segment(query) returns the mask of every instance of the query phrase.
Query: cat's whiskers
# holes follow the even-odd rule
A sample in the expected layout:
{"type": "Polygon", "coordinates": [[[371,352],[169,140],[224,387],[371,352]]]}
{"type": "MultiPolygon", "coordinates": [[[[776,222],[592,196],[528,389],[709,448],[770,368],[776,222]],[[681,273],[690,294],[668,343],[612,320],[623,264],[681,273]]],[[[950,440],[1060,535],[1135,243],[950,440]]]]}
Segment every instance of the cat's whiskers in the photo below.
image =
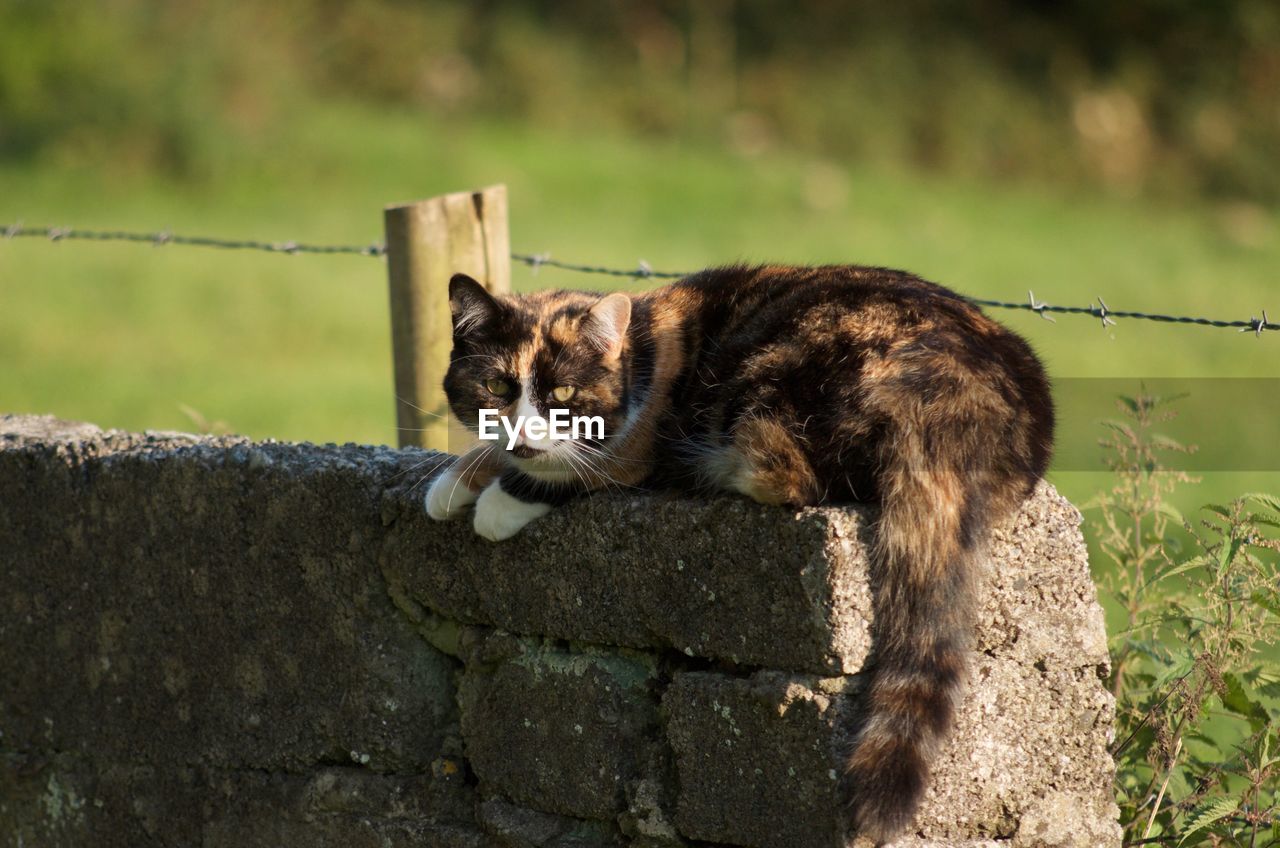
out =
{"type": "Polygon", "coordinates": [[[577,457],[573,456],[571,452],[557,453],[555,459],[561,465],[561,469],[572,474],[576,480],[586,488],[591,489],[591,482],[583,471],[581,460],[577,457]]]}
{"type": "Polygon", "coordinates": [[[561,346],[561,347],[555,358],[552,365],[551,371],[555,373],[560,363],[560,359],[568,348],[567,346],[561,346]]]}
{"type": "Polygon", "coordinates": [[[580,462],[594,474],[599,476],[609,485],[613,485],[621,493],[622,488],[635,490],[639,487],[623,483],[615,478],[604,468],[591,462],[590,457],[596,457],[605,462],[610,462],[620,458],[611,456],[591,446],[581,445],[585,449],[581,452],[586,456],[576,456],[574,460],[580,462]]]}
{"type": "MultiPolygon", "coordinates": [[[[422,427],[418,428],[397,426],[394,429],[398,432],[426,432],[438,429],[439,425],[437,422],[434,426],[422,427]]],[[[438,418],[448,421],[450,416],[441,415],[437,415],[438,418]]],[[[404,447],[419,447],[415,445],[401,446],[404,447]]]]}
{"type": "Polygon", "coordinates": [[[493,449],[493,445],[488,445],[471,459],[461,473],[456,476],[448,497],[446,500],[446,504],[452,503],[457,487],[469,473],[473,469],[481,462],[488,458],[493,449]]]}
{"type": "Polygon", "coordinates": [[[582,467],[586,473],[581,473],[580,478],[586,486],[591,487],[593,483],[603,483],[606,488],[611,488],[621,493],[621,484],[606,472],[592,465],[585,457],[575,456],[572,461],[573,465],[582,467]]]}
{"type": "Polygon", "coordinates": [[[573,449],[585,453],[603,457],[612,462],[629,463],[640,465],[646,464],[648,460],[619,456],[614,452],[608,451],[585,442],[575,442],[573,449]]]}
{"type": "Polygon", "coordinates": [[[471,354],[462,356],[452,360],[455,363],[477,358],[501,361],[501,358],[492,354],[471,354]]]}
{"type": "Polygon", "coordinates": [[[592,482],[587,472],[591,470],[581,457],[576,456],[572,451],[566,451],[561,453],[557,454],[557,458],[567,470],[571,472],[580,483],[589,490],[592,486],[592,482]]]}
{"type": "MultiPolygon", "coordinates": [[[[447,413],[439,413],[424,409],[397,394],[395,396],[398,401],[412,408],[421,415],[440,420],[448,421],[451,416],[447,413]]],[[[396,430],[416,432],[431,428],[410,428],[397,426],[396,430]]]]}
{"type": "Polygon", "coordinates": [[[391,482],[422,467],[434,459],[438,459],[438,463],[430,470],[433,472],[445,464],[449,462],[452,457],[447,454],[442,457],[428,457],[415,463],[408,468],[399,471],[387,478],[386,482],[391,482]]]}
{"type": "Polygon", "coordinates": [[[588,470],[578,457],[572,457],[566,459],[566,466],[584,487],[590,488],[592,482],[589,478],[587,472],[588,470]]]}

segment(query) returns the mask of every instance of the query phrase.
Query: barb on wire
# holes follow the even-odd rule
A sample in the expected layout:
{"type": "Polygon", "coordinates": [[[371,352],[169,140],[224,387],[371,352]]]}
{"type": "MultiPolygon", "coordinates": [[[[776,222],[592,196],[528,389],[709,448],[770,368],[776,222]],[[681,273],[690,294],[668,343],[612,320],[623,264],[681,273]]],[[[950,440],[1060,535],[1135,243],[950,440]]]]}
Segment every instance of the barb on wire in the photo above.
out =
{"type": "Polygon", "coordinates": [[[530,266],[532,276],[536,277],[541,266],[546,263],[551,259],[550,253],[545,252],[532,255],[528,258],[528,265],[530,266]]]}
{"type": "Polygon", "coordinates": [[[1045,311],[1051,308],[1048,304],[1041,302],[1037,302],[1032,291],[1028,289],[1028,304],[1027,308],[1036,313],[1043,319],[1051,323],[1056,323],[1056,320],[1045,311]]]}
{"type": "Polygon", "coordinates": [[[1240,332],[1254,331],[1255,336],[1260,336],[1264,330],[1269,328],[1274,329],[1278,325],[1270,324],[1269,322],[1266,310],[1264,308],[1261,313],[1263,318],[1259,319],[1250,316],[1250,326],[1242,328],[1240,332]]]}
{"type": "MultiPolygon", "coordinates": [[[[253,240],[232,240],[198,236],[178,236],[166,230],[155,233],[85,230],[61,227],[26,227],[19,221],[3,229],[3,237],[8,240],[18,237],[41,237],[53,241],[77,240],[146,242],[158,247],[172,244],[227,249],[255,250],[288,254],[345,254],[381,257],[386,255],[386,245],[378,243],[367,245],[314,245],[295,242],[269,242],[253,240]]],[[[1116,318],[1128,318],[1166,323],[1232,328],[1260,337],[1264,330],[1280,330],[1280,325],[1269,320],[1266,310],[1261,311],[1262,318],[1251,317],[1247,320],[1225,320],[1186,316],[1178,316],[1111,309],[1100,296],[1097,305],[1079,306],[1057,306],[1038,301],[1029,290],[1027,302],[1012,302],[968,297],[969,302],[986,307],[1034,312],[1045,320],[1056,323],[1051,313],[1088,315],[1101,321],[1103,328],[1116,325],[1116,318]]],[[[535,275],[542,266],[568,271],[633,279],[678,279],[689,275],[684,272],[654,270],[646,261],[640,260],[635,268],[629,269],[561,262],[545,252],[536,254],[511,253],[512,260],[529,266],[535,275]]]]}
{"type": "Polygon", "coordinates": [[[1101,320],[1104,329],[1108,326],[1115,326],[1117,322],[1110,317],[1110,311],[1102,297],[1099,295],[1097,299],[1100,305],[1097,315],[1101,320]]]}

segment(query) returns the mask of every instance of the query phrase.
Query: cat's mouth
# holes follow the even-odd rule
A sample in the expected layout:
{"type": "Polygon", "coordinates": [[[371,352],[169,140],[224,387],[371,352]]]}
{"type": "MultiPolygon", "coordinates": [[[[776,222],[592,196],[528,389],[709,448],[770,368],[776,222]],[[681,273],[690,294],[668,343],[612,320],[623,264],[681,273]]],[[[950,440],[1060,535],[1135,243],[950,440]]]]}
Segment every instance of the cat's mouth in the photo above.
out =
{"type": "Polygon", "coordinates": [[[545,453],[545,451],[533,448],[525,444],[521,444],[511,448],[511,453],[521,459],[533,459],[538,457],[545,453]]]}

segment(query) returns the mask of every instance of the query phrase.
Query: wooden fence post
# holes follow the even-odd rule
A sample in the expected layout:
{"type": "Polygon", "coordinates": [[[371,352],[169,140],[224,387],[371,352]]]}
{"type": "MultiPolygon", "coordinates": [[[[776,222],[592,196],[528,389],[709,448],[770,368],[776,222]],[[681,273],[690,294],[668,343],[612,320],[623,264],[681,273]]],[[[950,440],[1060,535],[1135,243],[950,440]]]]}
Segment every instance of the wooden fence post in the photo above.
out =
{"type": "Polygon", "coordinates": [[[471,192],[454,193],[384,209],[384,219],[389,281],[397,424],[400,446],[418,446],[447,451],[449,439],[448,408],[441,383],[448,365],[452,336],[447,284],[453,273],[468,273],[496,295],[510,291],[510,258],[506,189],[502,184],[471,192]]]}

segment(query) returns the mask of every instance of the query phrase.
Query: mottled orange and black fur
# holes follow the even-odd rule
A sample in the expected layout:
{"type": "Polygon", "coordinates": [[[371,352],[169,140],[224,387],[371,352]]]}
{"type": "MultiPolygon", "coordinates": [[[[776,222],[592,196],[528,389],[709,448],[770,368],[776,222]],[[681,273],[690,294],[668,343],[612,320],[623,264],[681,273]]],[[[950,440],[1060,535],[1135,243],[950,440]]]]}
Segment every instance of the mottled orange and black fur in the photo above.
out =
{"type": "MultiPolygon", "coordinates": [[[[947,289],[902,272],[873,267],[735,267],[707,270],[655,291],[632,295],[556,291],[494,300],[469,278],[456,277],[451,290],[456,345],[445,385],[453,411],[472,426],[481,407],[511,411],[521,402],[546,413],[554,386],[577,387],[567,407],[576,414],[599,414],[606,420],[605,438],[545,451],[526,445],[507,451],[490,443],[461,459],[451,485],[477,498],[476,530],[500,539],[531,518],[481,522],[485,509],[530,507],[532,517],[579,493],[615,485],[698,486],[737,491],[763,503],[797,506],[871,501],[880,506],[874,541],[875,649],[869,691],[846,766],[845,786],[853,832],[883,842],[909,826],[927,785],[931,761],[949,729],[962,687],[974,618],[973,564],[989,528],[1016,508],[1046,468],[1051,448],[1054,412],[1044,371],[1026,342],[947,289]],[[498,397],[484,387],[496,378],[512,392],[498,397]]],[[[437,493],[432,515],[452,517],[457,507],[437,493]]]]}

